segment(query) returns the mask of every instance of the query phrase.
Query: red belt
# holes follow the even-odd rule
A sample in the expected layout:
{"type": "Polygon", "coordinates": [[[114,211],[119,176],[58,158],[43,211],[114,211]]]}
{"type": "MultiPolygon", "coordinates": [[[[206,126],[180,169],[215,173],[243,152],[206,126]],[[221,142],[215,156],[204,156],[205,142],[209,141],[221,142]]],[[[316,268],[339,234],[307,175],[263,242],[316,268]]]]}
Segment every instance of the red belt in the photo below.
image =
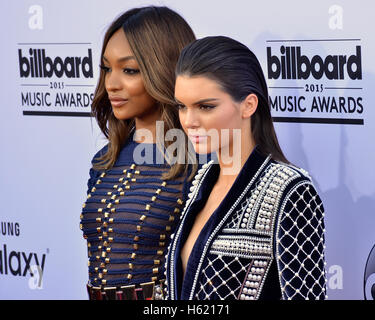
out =
{"type": "Polygon", "coordinates": [[[90,300],[154,300],[155,294],[158,296],[161,291],[162,282],[165,282],[163,280],[156,286],[154,281],[145,283],[141,283],[139,286],[133,285],[124,286],[116,287],[97,287],[87,284],[87,289],[90,300]]]}

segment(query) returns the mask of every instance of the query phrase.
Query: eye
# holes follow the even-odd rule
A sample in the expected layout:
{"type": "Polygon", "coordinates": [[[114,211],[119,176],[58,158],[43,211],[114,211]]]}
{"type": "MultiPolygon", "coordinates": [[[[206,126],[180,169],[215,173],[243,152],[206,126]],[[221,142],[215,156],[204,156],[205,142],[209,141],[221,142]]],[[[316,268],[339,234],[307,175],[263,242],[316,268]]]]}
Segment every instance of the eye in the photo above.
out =
{"type": "Polygon", "coordinates": [[[127,68],[123,69],[123,71],[125,74],[132,75],[137,74],[141,71],[138,69],[127,68]]]}
{"type": "Polygon", "coordinates": [[[205,104],[200,104],[199,107],[199,109],[208,111],[215,108],[217,106],[205,104]]]}
{"type": "Polygon", "coordinates": [[[104,65],[99,65],[100,69],[101,69],[106,73],[110,71],[110,68],[104,65]]]}

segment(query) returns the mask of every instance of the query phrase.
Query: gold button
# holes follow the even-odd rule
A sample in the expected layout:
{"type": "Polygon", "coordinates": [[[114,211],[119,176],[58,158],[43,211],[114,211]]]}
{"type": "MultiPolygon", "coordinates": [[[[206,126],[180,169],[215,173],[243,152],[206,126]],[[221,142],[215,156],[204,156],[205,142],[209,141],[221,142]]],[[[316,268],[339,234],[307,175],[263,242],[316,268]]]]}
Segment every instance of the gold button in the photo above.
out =
{"type": "Polygon", "coordinates": [[[175,218],[173,217],[175,216],[170,216],[169,219],[170,223],[172,220],[173,222],[175,218]]]}
{"type": "Polygon", "coordinates": [[[109,211],[111,211],[111,213],[115,212],[116,210],[117,209],[113,208],[109,211]]]}
{"type": "Polygon", "coordinates": [[[115,204],[119,204],[120,202],[120,200],[118,198],[116,201],[115,199],[115,204]]]}
{"type": "Polygon", "coordinates": [[[121,177],[120,179],[119,177],[119,182],[123,182],[124,178],[125,177],[121,177]]]}
{"type": "Polygon", "coordinates": [[[156,194],[160,194],[161,193],[161,189],[157,189],[156,192],[156,194]]]}
{"type": "Polygon", "coordinates": [[[83,203],[82,208],[85,208],[86,207],[86,203],[83,203]]]}
{"type": "Polygon", "coordinates": [[[154,196],[150,199],[153,201],[155,201],[157,198],[158,197],[154,196]]]}
{"type": "Polygon", "coordinates": [[[137,231],[141,231],[142,227],[139,225],[137,225],[137,231]]]}
{"type": "Polygon", "coordinates": [[[164,253],[164,251],[160,250],[158,250],[157,253],[157,255],[163,255],[164,253]]]}
{"type": "Polygon", "coordinates": [[[112,203],[109,203],[107,206],[107,208],[111,208],[112,207],[112,203]]]}
{"type": "Polygon", "coordinates": [[[175,208],[174,211],[174,213],[179,213],[180,211],[180,209],[179,208],[175,208]]]}
{"type": "Polygon", "coordinates": [[[128,274],[127,278],[130,279],[132,279],[132,275],[130,274],[128,274]]]}
{"type": "Polygon", "coordinates": [[[118,185],[114,185],[113,188],[116,189],[118,188],[118,185]]]}
{"type": "Polygon", "coordinates": [[[182,205],[183,203],[184,202],[180,199],[178,199],[177,202],[179,205],[182,205]]]}
{"type": "Polygon", "coordinates": [[[165,246],[165,242],[159,242],[159,246],[165,246]]]}
{"type": "Polygon", "coordinates": [[[165,234],[160,234],[160,240],[165,240],[166,236],[165,234]]]}
{"type": "Polygon", "coordinates": [[[153,273],[155,273],[153,274],[158,273],[159,269],[158,271],[158,268],[153,268],[153,273]]]}
{"type": "Polygon", "coordinates": [[[148,217],[146,215],[142,215],[140,218],[141,221],[143,221],[148,217]]]}
{"type": "Polygon", "coordinates": [[[136,258],[136,253],[132,253],[131,258],[134,259],[136,258]]]}
{"type": "Polygon", "coordinates": [[[160,263],[160,260],[154,260],[154,264],[157,265],[161,264],[160,263]]]}
{"type": "Polygon", "coordinates": [[[111,249],[109,246],[107,249],[106,247],[106,252],[109,253],[110,253],[111,249]]]}
{"type": "Polygon", "coordinates": [[[133,269],[133,264],[131,263],[129,263],[129,269],[133,269]]]}
{"type": "Polygon", "coordinates": [[[153,277],[152,276],[151,281],[155,281],[153,282],[157,281],[158,277],[153,277]]]}
{"type": "Polygon", "coordinates": [[[95,192],[96,191],[96,187],[93,187],[91,191],[91,192],[95,192]]]}
{"type": "Polygon", "coordinates": [[[98,212],[101,213],[103,210],[103,208],[98,208],[98,212]]]}
{"type": "Polygon", "coordinates": [[[81,230],[83,229],[83,225],[81,223],[79,226],[81,230]]]}
{"type": "Polygon", "coordinates": [[[110,262],[110,260],[107,256],[107,258],[105,258],[105,262],[108,263],[110,262]]]}
{"type": "Polygon", "coordinates": [[[133,244],[133,247],[136,251],[138,248],[138,244],[133,244]]]}
{"type": "Polygon", "coordinates": [[[92,197],[91,194],[88,194],[87,199],[91,198],[92,197]]]}
{"type": "Polygon", "coordinates": [[[99,223],[101,222],[101,218],[96,218],[96,222],[100,222],[99,223]]]}
{"type": "Polygon", "coordinates": [[[96,228],[96,229],[99,234],[101,232],[101,228],[99,227],[96,228]]]}
{"type": "Polygon", "coordinates": [[[125,192],[120,192],[120,196],[124,196],[125,194],[125,192]]]}
{"type": "Polygon", "coordinates": [[[101,199],[101,203],[106,203],[106,199],[101,199]]]}
{"type": "Polygon", "coordinates": [[[123,173],[126,174],[127,170],[125,169],[124,168],[123,173]]]}
{"type": "Polygon", "coordinates": [[[115,195],[114,195],[110,198],[113,200],[115,200],[117,196],[115,195]]]}
{"type": "Polygon", "coordinates": [[[170,231],[171,229],[171,227],[170,226],[166,226],[166,231],[170,231]]]}
{"type": "Polygon", "coordinates": [[[147,204],[145,209],[148,210],[150,210],[151,206],[148,204],[147,204]]]}
{"type": "Polygon", "coordinates": [[[111,217],[109,220],[109,223],[113,223],[114,221],[113,217],[112,219],[111,217]]]}
{"type": "Polygon", "coordinates": [[[134,173],[138,175],[140,174],[140,171],[138,170],[137,169],[134,173]]]}
{"type": "Polygon", "coordinates": [[[99,178],[96,183],[97,184],[101,184],[101,182],[102,182],[99,178]]]}
{"type": "Polygon", "coordinates": [[[112,192],[107,192],[107,195],[110,196],[112,195],[112,192]]]}
{"type": "Polygon", "coordinates": [[[134,164],[133,163],[130,167],[130,169],[135,169],[136,165],[134,164]]]}
{"type": "Polygon", "coordinates": [[[167,182],[164,181],[161,185],[164,187],[167,185],[167,182]]]}
{"type": "Polygon", "coordinates": [[[139,236],[135,236],[133,240],[135,241],[139,241],[139,236]]]}

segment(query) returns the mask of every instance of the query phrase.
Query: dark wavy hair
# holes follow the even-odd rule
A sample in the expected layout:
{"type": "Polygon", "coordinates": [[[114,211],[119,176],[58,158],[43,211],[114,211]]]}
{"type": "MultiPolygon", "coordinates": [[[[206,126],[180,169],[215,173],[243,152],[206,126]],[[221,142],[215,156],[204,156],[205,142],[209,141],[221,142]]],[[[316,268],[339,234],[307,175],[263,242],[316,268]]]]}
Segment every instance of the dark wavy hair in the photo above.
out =
{"type": "MultiPolygon", "coordinates": [[[[123,29],[140,69],[145,88],[149,95],[156,100],[158,106],[161,110],[161,121],[164,121],[164,133],[173,128],[182,129],[176,108],[174,98],[175,68],[180,52],[186,45],[195,40],[195,36],[190,26],[179,14],[167,7],[149,6],[129,10],[122,14],[112,22],[105,34],[101,54],[102,58],[109,40],[118,29],[123,29]]],[[[108,140],[108,151],[94,163],[94,168],[99,170],[111,168],[114,164],[123,145],[127,140],[135,126],[134,119],[119,120],[114,116],[105,86],[105,72],[101,70],[92,105],[92,112],[102,132],[108,140]]],[[[185,154],[186,160],[171,165],[171,169],[164,175],[164,179],[171,179],[182,173],[188,173],[188,158],[192,156],[186,147],[185,154]]],[[[166,148],[174,142],[168,141],[163,141],[166,148]]],[[[192,175],[196,169],[196,165],[192,165],[192,175]]]]}
{"type": "Polygon", "coordinates": [[[258,106],[256,111],[251,118],[251,128],[253,136],[260,152],[266,155],[271,154],[273,159],[287,163],[289,162],[284,155],[280,147],[273,125],[269,102],[268,90],[265,78],[262,69],[258,60],[252,51],[247,47],[241,43],[228,37],[220,36],[207,37],[194,41],[183,49],[176,66],[176,76],[180,75],[193,76],[204,76],[218,83],[224,92],[228,93],[234,101],[239,102],[243,101],[249,94],[254,93],[258,98],[258,106]]]}

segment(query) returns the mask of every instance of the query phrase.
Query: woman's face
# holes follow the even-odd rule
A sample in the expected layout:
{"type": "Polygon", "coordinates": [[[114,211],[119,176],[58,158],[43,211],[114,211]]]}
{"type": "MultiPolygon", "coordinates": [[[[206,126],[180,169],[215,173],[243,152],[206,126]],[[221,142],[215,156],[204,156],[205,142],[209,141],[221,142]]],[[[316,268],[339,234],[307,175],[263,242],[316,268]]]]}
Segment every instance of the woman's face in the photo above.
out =
{"type": "Polygon", "coordinates": [[[155,104],[155,100],[149,95],[144,86],[143,79],[140,72],[139,67],[123,30],[119,29],[113,35],[108,42],[102,60],[102,64],[101,68],[105,71],[105,87],[112,106],[113,113],[117,119],[122,120],[133,118],[142,118],[158,112],[155,104]]]}
{"type": "Polygon", "coordinates": [[[233,144],[233,129],[242,129],[244,121],[241,115],[240,104],[235,102],[230,95],[223,91],[218,84],[218,83],[204,76],[198,76],[190,77],[182,75],[177,77],[175,88],[175,96],[179,109],[179,115],[180,121],[184,130],[193,144],[196,152],[201,154],[206,153],[219,152],[233,144]]]}

